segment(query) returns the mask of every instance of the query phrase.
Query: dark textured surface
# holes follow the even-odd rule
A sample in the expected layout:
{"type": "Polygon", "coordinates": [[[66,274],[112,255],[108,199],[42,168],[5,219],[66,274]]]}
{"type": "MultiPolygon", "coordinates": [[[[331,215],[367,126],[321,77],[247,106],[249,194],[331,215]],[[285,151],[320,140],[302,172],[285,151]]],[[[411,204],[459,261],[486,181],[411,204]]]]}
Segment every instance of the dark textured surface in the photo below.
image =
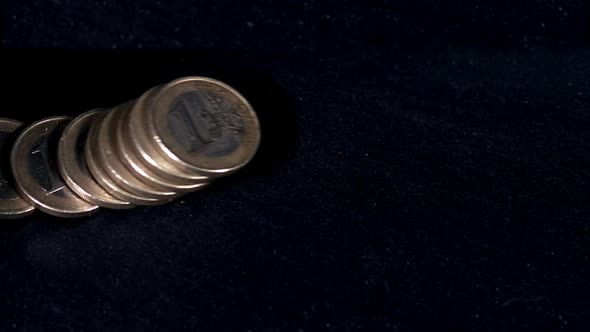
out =
{"type": "Polygon", "coordinates": [[[145,89],[178,76],[196,74],[217,77],[241,90],[261,115],[264,142],[257,160],[246,170],[211,187],[167,206],[126,211],[107,211],[81,221],[61,221],[38,214],[26,221],[0,226],[0,330],[197,330],[286,331],[413,330],[429,328],[482,331],[588,330],[590,319],[589,243],[590,239],[590,4],[586,1],[349,1],[225,1],[8,1],[3,4],[2,46],[3,116],[30,122],[49,115],[79,113],[98,106],[110,106],[138,96],[145,89]],[[40,47],[72,48],[77,50],[31,50],[40,47]]]}

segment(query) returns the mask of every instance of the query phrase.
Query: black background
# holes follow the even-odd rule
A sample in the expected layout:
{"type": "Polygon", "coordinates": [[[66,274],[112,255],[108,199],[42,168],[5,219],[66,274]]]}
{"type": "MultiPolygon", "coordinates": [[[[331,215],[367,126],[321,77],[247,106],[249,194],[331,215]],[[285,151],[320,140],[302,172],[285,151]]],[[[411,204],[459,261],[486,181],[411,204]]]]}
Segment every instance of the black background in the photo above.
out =
{"type": "Polygon", "coordinates": [[[586,330],[590,324],[590,278],[588,273],[590,230],[590,2],[581,0],[447,1],[269,1],[142,1],[12,0],[3,2],[1,41],[2,116],[30,122],[52,115],[75,115],[96,107],[109,107],[136,97],[150,87],[184,75],[212,76],[233,85],[249,99],[261,117],[263,142],[256,160],[244,171],[169,205],[125,211],[105,211],[83,220],[65,221],[38,214],[20,222],[1,222],[0,240],[0,329],[38,331],[178,330],[305,331],[400,330],[443,329],[483,331],[524,330],[586,330]]]}

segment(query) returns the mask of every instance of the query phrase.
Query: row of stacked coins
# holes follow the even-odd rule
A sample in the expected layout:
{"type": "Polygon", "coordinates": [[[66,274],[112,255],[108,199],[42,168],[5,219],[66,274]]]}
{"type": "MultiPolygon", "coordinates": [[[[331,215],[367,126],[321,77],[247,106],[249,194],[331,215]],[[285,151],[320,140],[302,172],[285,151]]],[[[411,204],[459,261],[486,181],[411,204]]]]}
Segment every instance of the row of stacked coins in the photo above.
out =
{"type": "MultiPolygon", "coordinates": [[[[137,99],[107,110],[92,110],[73,119],[66,117],[52,117],[35,123],[24,130],[15,141],[10,158],[15,187],[21,196],[18,201],[25,205],[21,212],[6,212],[4,216],[14,217],[28,215],[36,208],[52,215],[63,217],[75,217],[89,215],[101,208],[126,209],[141,205],[158,205],[203,188],[218,178],[228,175],[242,168],[253,158],[260,141],[260,130],[257,117],[247,100],[233,88],[219,81],[202,77],[187,77],[151,89],[137,99]]],[[[2,216],[2,206],[6,206],[0,196],[0,216],[2,216]]]]}

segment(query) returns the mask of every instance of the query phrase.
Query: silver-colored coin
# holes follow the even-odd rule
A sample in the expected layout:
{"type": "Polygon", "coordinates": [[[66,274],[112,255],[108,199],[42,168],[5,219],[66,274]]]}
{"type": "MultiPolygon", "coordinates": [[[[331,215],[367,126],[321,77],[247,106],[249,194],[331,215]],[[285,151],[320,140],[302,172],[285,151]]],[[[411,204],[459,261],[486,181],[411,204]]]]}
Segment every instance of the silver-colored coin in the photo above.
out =
{"type": "Polygon", "coordinates": [[[59,142],[58,151],[58,164],[60,173],[67,184],[74,192],[87,201],[99,206],[114,209],[127,209],[135,207],[129,202],[121,200],[111,195],[96,182],[88,169],[84,156],[84,149],[91,126],[95,122],[106,114],[103,110],[92,110],[77,117],[71,121],[64,131],[59,142]]]}
{"type": "Polygon", "coordinates": [[[172,191],[180,193],[192,192],[200,189],[206,186],[207,182],[200,182],[188,184],[179,184],[160,176],[142,164],[130,147],[131,141],[128,137],[129,130],[125,130],[128,122],[129,109],[123,109],[119,112],[115,112],[112,124],[116,124],[116,136],[115,145],[120,159],[126,167],[139,177],[146,184],[159,190],[166,191],[172,191]]]}
{"type": "Polygon", "coordinates": [[[120,118],[120,114],[128,108],[130,103],[126,103],[117,107],[105,117],[97,133],[97,143],[100,148],[95,149],[99,160],[107,173],[116,184],[128,191],[142,197],[158,199],[167,201],[178,196],[178,193],[170,191],[162,191],[149,186],[143,182],[123,164],[118,155],[116,149],[117,140],[116,131],[117,124],[115,120],[120,118]]]}
{"type": "Polygon", "coordinates": [[[259,146],[260,140],[260,126],[254,110],[245,98],[233,88],[217,80],[201,77],[187,77],[172,82],[161,88],[148,114],[148,126],[154,126],[149,131],[161,153],[185,171],[216,176],[226,175],[243,167],[253,158],[259,146]]]}
{"type": "Polygon", "coordinates": [[[18,190],[24,198],[41,211],[54,216],[71,218],[89,215],[97,211],[99,207],[84,200],[76,195],[66,184],[60,175],[56,161],[58,142],[63,131],[72,118],[66,117],[52,117],[32,124],[21,133],[14,144],[11,155],[11,166],[18,190]]]}
{"type": "Polygon", "coordinates": [[[208,182],[212,179],[202,174],[191,172],[185,172],[166,157],[161,155],[157,150],[154,134],[149,130],[154,128],[148,125],[148,116],[151,111],[151,107],[154,98],[159,91],[160,87],[157,87],[150,90],[140,97],[128,115],[129,121],[124,125],[126,130],[129,147],[135,156],[139,159],[140,163],[144,165],[155,174],[172,182],[182,185],[191,185],[197,183],[208,182]]]}
{"type": "Polygon", "coordinates": [[[23,124],[15,120],[0,118],[0,152],[1,156],[0,161],[0,219],[15,219],[28,216],[34,212],[34,207],[19,195],[13,185],[9,161],[10,157],[11,141],[11,137],[18,128],[23,124]]]}
{"type": "Polygon", "coordinates": [[[141,205],[152,206],[167,203],[167,201],[163,201],[159,199],[147,198],[134,194],[124,189],[114,182],[103,167],[95,150],[103,148],[97,145],[97,135],[99,128],[102,124],[104,117],[96,122],[91,128],[85,148],[85,157],[88,168],[96,181],[108,192],[119,199],[130,202],[135,205],[141,205]]]}

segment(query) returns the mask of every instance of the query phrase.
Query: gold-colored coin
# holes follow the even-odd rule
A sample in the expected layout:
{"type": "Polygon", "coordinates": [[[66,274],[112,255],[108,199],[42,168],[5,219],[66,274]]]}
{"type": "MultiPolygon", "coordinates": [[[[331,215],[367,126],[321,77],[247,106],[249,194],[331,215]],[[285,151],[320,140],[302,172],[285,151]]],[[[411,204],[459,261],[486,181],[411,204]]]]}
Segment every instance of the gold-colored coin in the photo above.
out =
{"type": "Polygon", "coordinates": [[[180,193],[192,192],[200,189],[207,185],[207,182],[200,181],[187,184],[182,184],[176,183],[161,176],[149,169],[146,165],[141,162],[131,147],[132,142],[128,137],[129,132],[126,128],[129,122],[129,109],[132,107],[126,107],[119,112],[115,112],[113,122],[116,126],[116,148],[120,159],[126,167],[138,176],[143,182],[152,187],[164,191],[172,191],[180,193]]]}
{"type": "Polygon", "coordinates": [[[103,167],[95,150],[101,148],[96,145],[97,140],[96,138],[98,130],[104,119],[98,119],[93,125],[90,130],[84,152],[86,161],[88,168],[96,181],[107,191],[112,195],[123,201],[127,201],[135,205],[142,205],[151,206],[163,204],[167,202],[158,199],[150,198],[146,198],[132,193],[119,186],[118,184],[114,182],[103,167]]]}
{"type": "Polygon", "coordinates": [[[36,122],[24,130],[17,139],[13,147],[11,155],[11,166],[18,189],[22,196],[38,209],[48,214],[60,217],[79,217],[89,215],[97,211],[99,207],[84,200],[75,194],[66,184],[60,176],[55,155],[61,134],[72,118],[66,117],[53,117],[36,122]]]}
{"type": "Polygon", "coordinates": [[[15,189],[11,170],[10,169],[10,154],[14,135],[16,130],[22,126],[22,123],[15,120],[0,118],[0,206],[0,219],[14,219],[26,217],[34,212],[34,207],[21,196],[15,189]]]}
{"type": "Polygon", "coordinates": [[[213,79],[201,77],[187,77],[172,82],[162,87],[152,103],[151,110],[147,112],[148,132],[156,144],[158,153],[170,160],[184,172],[219,176],[226,175],[239,169],[247,164],[254,157],[260,142],[260,129],[257,117],[248,101],[236,90],[224,83],[213,79]]]}
{"type": "Polygon", "coordinates": [[[181,185],[192,185],[196,183],[208,182],[212,180],[204,175],[192,172],[185,172],[159,153],[153,136],[149,131],[148,120],[148,113],[151,112],[151,107],[154,98],[159,90],[159,86],[150,90],[140,97],[128,115],[129,121],[124,125],[127,133],[126,137],[129,141],[129,146],[133,153],[139,160],[144,165],[155,174],[172,182],[181,185]]]}
{"type": "Polygon", "coordinates": [[[126,209],[134,207],[130,202],[118,199],[110,194],[99,185],[92,176],[87,166],[84,156],[84,147],[87,140],[88,134],[93,123],[104,116],[105,112],[101,110],[95,110],[84,113],[71,121],[64,131],[59,142],[57,159],[60,173],[67,184],[74,192],[87,201],[102,207],[117,209],[126,209]]]}
{"type": "Polygon", "coordinates": [[[167,201],[178,196],[178,193],[170,191],[162,191],[149,186],[143,182],[122,163],[116,151],[117,138],[116,133],[116,122],[114,121],[128,105],[124,104],[116,108],[105,117],[97,131],[95,143],[97,158],[110,177],[117,185],[134,194],[146,198],[150,198],[167,201]]]}
{"type": "MultiPolygon", "coordinates": [[[[202,189],[220,177],[228,175],[244,167],[254,156],[260,144],[260,125],[252,107],[241,94],[225,83],[209,78],[194,76],[182,78],[149,90],[138,99],[120,105],[109,111],[94,110],[81,115],[72,121],[67,117],[54,117],[37,122],[21,133],[11,151],[10,165],[15,177],[15,187],[21,196],[20,200],[2,176],[6,174],[0,166],[0,218],[28,215],[36,208],[56,216],[71,217],[89,215],[101,207],[124,209],[140,205],[160,205],[188,193],[202,189]]],[[[0,118],[0,149],[7,144],[4,138],[10,130],[5,130],[6,120],[0,118]]],[[[11,130],[19,123],[9,122],[11,130]]]]}

